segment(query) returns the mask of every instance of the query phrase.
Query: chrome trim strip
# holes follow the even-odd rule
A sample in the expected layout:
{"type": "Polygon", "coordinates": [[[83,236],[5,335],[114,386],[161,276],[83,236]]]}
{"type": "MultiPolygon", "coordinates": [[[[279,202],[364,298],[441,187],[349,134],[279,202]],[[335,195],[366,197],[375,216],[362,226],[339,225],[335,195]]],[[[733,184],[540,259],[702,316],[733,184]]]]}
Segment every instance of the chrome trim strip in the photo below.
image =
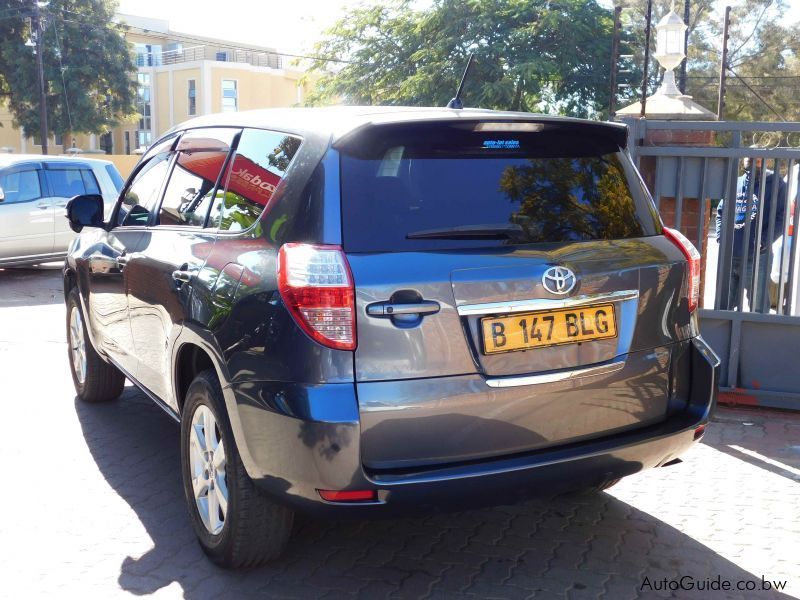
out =
{"type": "Polygon", "coordinates": [[[626,361],[621,360],[612,363],[575,370],[516,377],[510,377],[486,379],[486,383],[489,387],[500,388],[551,383],[569,380],[576,380],[581,378],[612,374],[624,368],[626,361]]]}
{"type": "Polygon", "coordinates": [[[499,314],[567,308],[607,302],[613,302],[636,299],[640,296],[638,290],[623,290],[604,294],[597,294],[581,295],[569,298],[557,299],[536,299],[486,303],[463,305],[457,307],[458,315],[463,316],[499,314]]]}

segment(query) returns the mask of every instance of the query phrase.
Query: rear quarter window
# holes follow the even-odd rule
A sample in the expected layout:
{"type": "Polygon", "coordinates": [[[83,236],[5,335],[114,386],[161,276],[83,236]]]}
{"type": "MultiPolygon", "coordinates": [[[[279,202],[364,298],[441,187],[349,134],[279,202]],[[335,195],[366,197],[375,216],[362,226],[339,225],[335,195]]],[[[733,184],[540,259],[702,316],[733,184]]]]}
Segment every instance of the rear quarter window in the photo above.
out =
{"type": "Polygon", "coordinates": [[[113,165],[105,165],[105,170],[111,180],[116,191],[118,194],[124,186],[124,181],[116,167],[113,165]]]}
{"type": "Polygon", "coordinates": [[[301,138],[269,130],[245,129],[242,133],[232,159],[229,163],[223,178],[223,190],[214,201],[209,220],[209,225],[217,225],[220,231],[238,232],[248,229],[258,221],[264,211],[268,211],[272,204],[288,169],[301,144],[301,138]]]}
{"type": "Polygon", "coordinates": [[[648,202],[637,186],[635,172],[617,143],[594,136],[581,136],[571,132],[541,132],[534,134],[490,134],[460,131],[450,135],[386,135],[382,144],[372,140],[342,156],[342,189],[344,244],[348,252],[433,250],[634,238],[657,234],[659,226],[648,202]]]}

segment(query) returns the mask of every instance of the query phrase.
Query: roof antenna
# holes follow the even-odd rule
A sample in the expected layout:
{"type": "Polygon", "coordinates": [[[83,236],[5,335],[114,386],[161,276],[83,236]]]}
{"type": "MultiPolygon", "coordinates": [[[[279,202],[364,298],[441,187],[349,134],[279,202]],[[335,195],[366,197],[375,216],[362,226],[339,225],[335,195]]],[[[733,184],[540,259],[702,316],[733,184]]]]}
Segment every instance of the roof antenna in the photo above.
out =
{"type": "Polygon", "coordinates": [[[474,57],[474,53],[470,53],[469,58],[462,76],[456,95],[447,103],[447,108],[456,109],[463,109],[463,104],[461,98],[460,98],[464,84],[474,57]]]}

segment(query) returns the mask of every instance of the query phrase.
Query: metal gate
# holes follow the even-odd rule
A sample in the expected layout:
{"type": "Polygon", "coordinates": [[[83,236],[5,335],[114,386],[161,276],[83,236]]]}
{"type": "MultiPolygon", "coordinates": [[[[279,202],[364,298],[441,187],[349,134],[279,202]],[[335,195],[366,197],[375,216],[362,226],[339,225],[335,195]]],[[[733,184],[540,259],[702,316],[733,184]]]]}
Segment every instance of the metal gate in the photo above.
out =
{"type": "Polygon", "coordinates": [[[703,257],[700,320],[702,334],[722,360],[722,399],[732,402],[800,410],[800,306],[798,238],[792,227],[800,222],[798,174],[800,167],[800,123],[726,122],[689,122],[628,119],[630,153],[639,167],[667,226],[677,226],[694,242],[703,257]]]}

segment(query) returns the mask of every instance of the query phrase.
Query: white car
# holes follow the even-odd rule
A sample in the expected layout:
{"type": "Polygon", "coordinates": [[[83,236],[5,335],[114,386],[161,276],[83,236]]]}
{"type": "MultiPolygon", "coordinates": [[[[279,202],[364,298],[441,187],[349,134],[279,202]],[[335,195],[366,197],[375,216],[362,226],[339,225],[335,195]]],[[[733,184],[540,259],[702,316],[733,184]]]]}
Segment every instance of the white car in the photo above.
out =
{"type": "Polygon", "coordinates": [[[107,217],[124,182],[113,163],[105,160],[54,156],[0,154],[0,267],[20,266],[60,260],[66,256],[67,248],[76,234],[71,230],[65,215],[66,202],[72,197],[83,194],[102,194],[107,217]]]}

